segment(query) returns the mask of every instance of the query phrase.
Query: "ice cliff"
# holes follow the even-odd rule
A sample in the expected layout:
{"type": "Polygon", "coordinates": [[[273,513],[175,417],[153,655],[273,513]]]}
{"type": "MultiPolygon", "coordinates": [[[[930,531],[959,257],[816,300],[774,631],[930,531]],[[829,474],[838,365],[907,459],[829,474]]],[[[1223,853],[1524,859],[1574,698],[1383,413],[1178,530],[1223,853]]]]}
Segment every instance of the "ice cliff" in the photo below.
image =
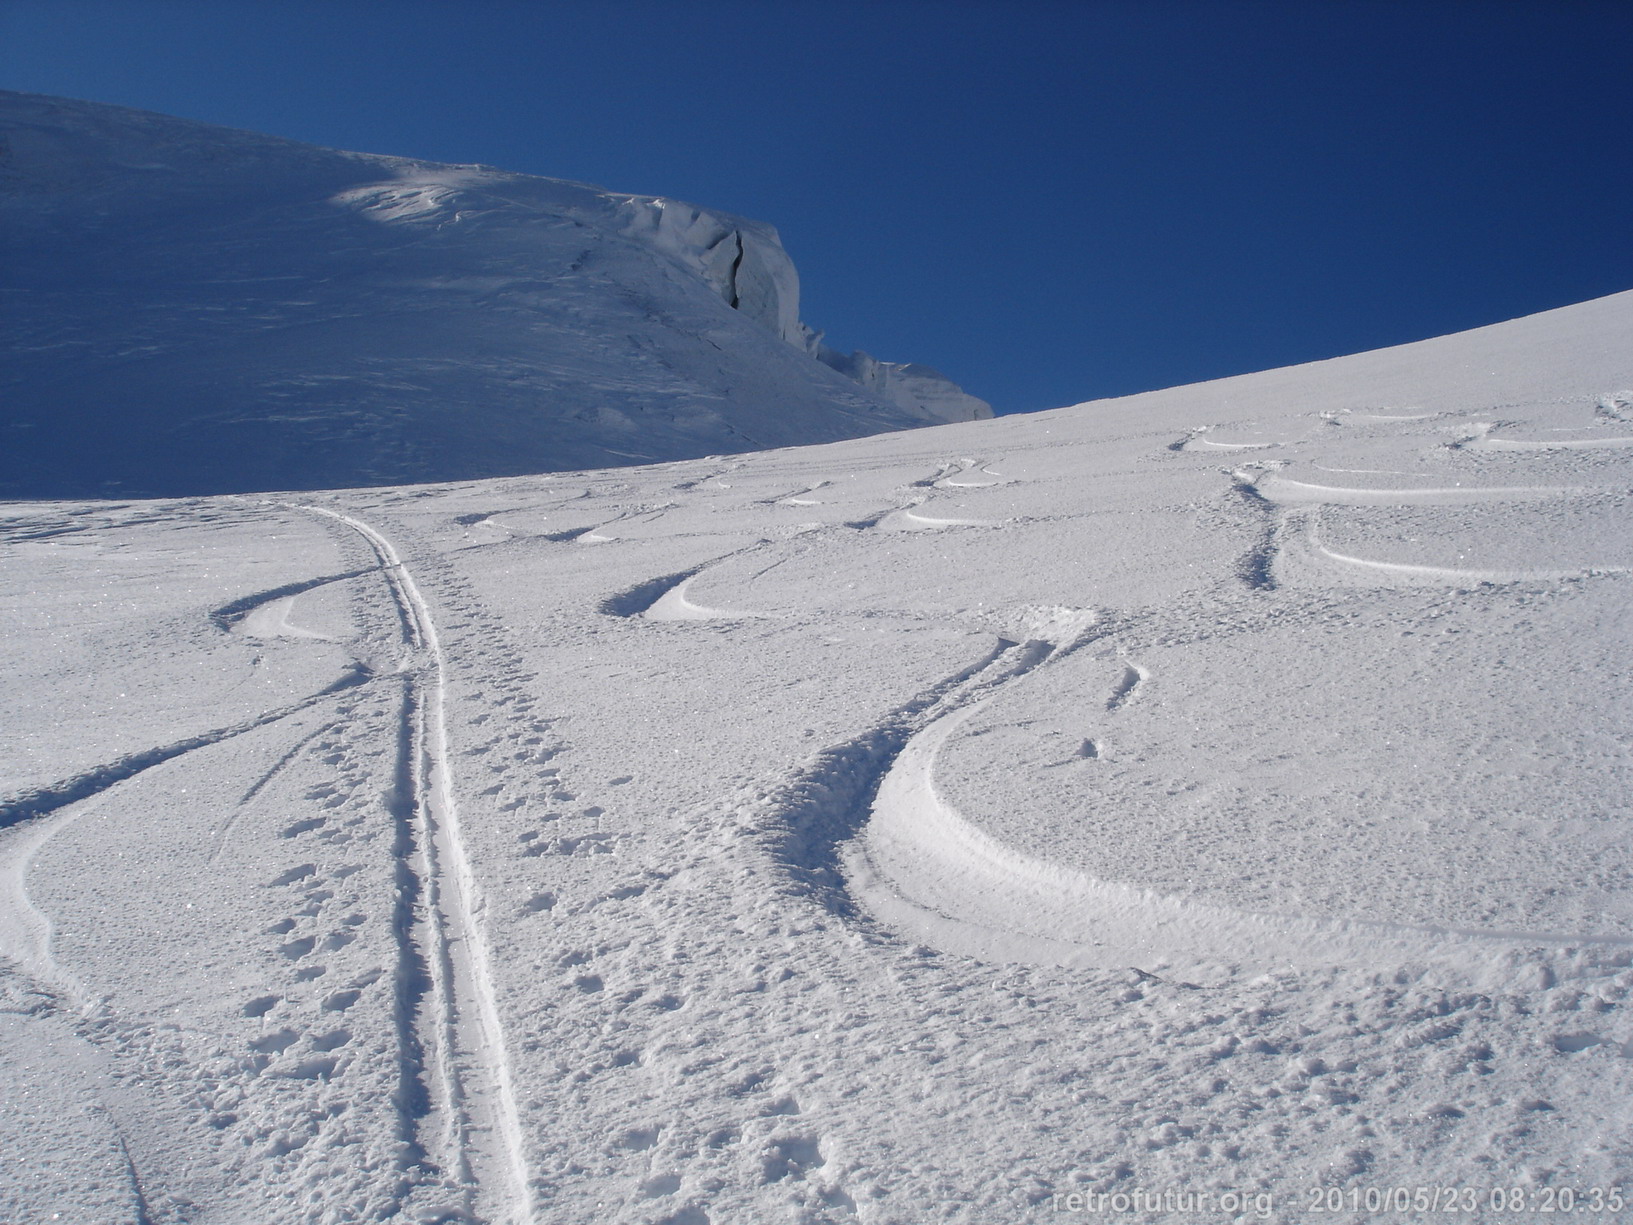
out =
{"type": "Polygon", "coordinates": [[[657,197],[629,197],[630,230],[705,279],[728,304],[901,410],[938,424],[991,418],[990,405],[966,393],[942,373],[922,364],[884,362],[861,350],[847,355],[822,343],[822,335],[800,321],[798,275],[773,226],[657,197]]]}

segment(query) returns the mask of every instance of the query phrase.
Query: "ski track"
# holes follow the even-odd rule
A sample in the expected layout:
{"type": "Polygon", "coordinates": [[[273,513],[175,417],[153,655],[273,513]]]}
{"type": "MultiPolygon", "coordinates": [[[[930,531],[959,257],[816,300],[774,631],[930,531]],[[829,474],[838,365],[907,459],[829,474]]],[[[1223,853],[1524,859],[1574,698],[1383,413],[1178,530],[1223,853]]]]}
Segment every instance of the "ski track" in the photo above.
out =
{"type": "Polygon", "coordinates": [[[687,586],[696,575],[691,575],[663,592],[641,615],[650,620],[668,621],[738,620],[759,618],[761,614],[746,610],[716,608],[695,603],[687,594],[687,586]]]}
{"type": "MultiPolygon", "coordinates": [[[[334,730],[337,725],[333,723],[321,725],[300,739],[253,783],[245,791],[238,802],[240,806],[249,802],[275,777],[294,760],[305,747],[318,737],[334,730]]],[[[225,825],[217,834],[225,834],[226,829],[225,825]]]]}
{"type": "Polygon", "coordinates": [[[211,866],[215,865],[230,842],[230,835],[245,806],[269,783],[296,759],[304,749],[321,735],[333,731],[337,724],[327,722],[301,738],[247,788],[225,821],[212,832],[214,843],[207,862],[211,866]]]}
{"type": "Polygon", "coordinates": [[[295,714],[337,693],[369,681],[373,675],[361,665],[354,665],[350,672],[326,688],[306,698],[233,725],[208,731],[167,744],[125,755],[59,782],[27,791],[0,806],[0,830],[45,816],[101,793],[135,775],[190,752],[216,744],[295,714]]]}
{"type": "Polygon", "coordinates": [[[1499,451],[1583,450],[1633,447],[1633,436],[1608,437],[1584,439],[1528,440],[1484,436],[1468,444],[1471,448],[1499,451]]]}
{"type": "Polygon", "coordinates": [[[979,661],[936,683],[856,737],[820,752],[808,766],[768,798],[773,830],[772,855],[784,871],[815,893],[830,910],[854,923],[863,913],[844,870],[844,851],[866,823],[869,807],[884,777],[915,734],[948,711],[958,709],[1049,660],[1067,653],[1098,637],[1096,632],[1084,631],[1060,645],[1036,638],[1021,642],[999,637],[993,649],[979,661]]]}
{"type": "Polygon", "coordinates": [[[1273,476],[1256,487],[1257,496],[1276,503],[1314,502],[1347,505],[1427,505],[1450,506],[1508,501],[1524,501],[1588,495],[1601,491],[1586,487],[1566,486],[1449,487],[1404,489],[1324,486],[1279,476],[1273,476]]]}
{"type": "Polygon", "coordinates": [[[927,476],[912,481],[907,483],[906,488],[931,488],[941,481],[963,470],[966,465],[950,461],[942,463],[936,472],[927,476]]]}
{"type": "Polygon", "coordinates": [[[1557,581],[1628,572],[1629,567],[1616,565],[1592,565],[1566,569],[1537,569],[1459,568],[1374,559],[1338,552],[1323,543],[1313,522],[1310,531],[1310,542],[1318,556],[1341,566],[1399,576],[1454,584],[1463,583],[1505,583],[1539,581],[1557,581]]]}
{"type": "MultiPolygon", "coordinates": [[[[420,1007],[400,1020],[418,1031],[400,1036],[409,1079],[419,1051],[428,1052],[436,1093],[427,1106],[430,1116],[440,1115],[441,1168],[456,1180],[464,1220],[479,1220],[486,1203],[495,1205],[493,1220],[508,1225],[527,1225],[534,1220],[523,1137],[483,923],[483,904],[469,859],[453,792],[447,731],[445,658],[430,607],[393,544],[370,524],[334,509],[304,504],[297,508],[326,517],[358,534],[375,555],[397,610],[407,651],[403,659],[403,781],[408,794],[397,796],[400,899],[408,904],[399,911],[403,985],[408,987],[419,965],[430,975],[431,1018],[420,1007]],[[476,1075],[467,1079],[466,1057],[474,1062],[476,1075]]],[[[406,1120],[420,1141],[420,1119],[406,1120]]]]}
{"type": "Polygon", "coordinates": [[[1368,412],[1351,410],[1347,415],[1359,420],[1380,423],[1399,423],[1414,422],[1432,419],[1442,414],[1432,412],[1405,414],[1395,414],[1379,412],[1368,412]]]}
{"type": "MultiPolygon", "coordinates": [[[[229,630],[260,608],[278,601],[288,599],[321,586],[360,577],[372,572],[375,567],[365,567],[360,569],[293,582],[247,596],[218,607],[209,613],[210,620],[221,630],[229,630]]],[[[303,631],[307,636],[324,637],[303,631]]]]}
{"type": "Polygon", "coordinates": [[[936,488],[965,489],[986,488],[1005,483],[1006,479],[977,460],[966,460],[954,471],[932,483],[936,488]],[[991,478],[986,480],[972,479],[957,479],[961,477],[969,477],[972,472],[991,478]]]}
{"type": "Polygon", "coordinates": [[[77,978],[53,959],[51,948],[54,926],[49,916],[34,905],[27,891],[27,875],[40,849],[66,827],[99,806],[96,800],[84,807],[31,822],[6,840],[0,852],[0,951],[40,986],[50,989],[45,993],[79,1011],[87,1005],[89,995],[77,978]]]}
{"type": "Polygon", "coordinates": [[[968,519],[952,517],[945,518],[923,515],[912,509],[903,508],[899,513],[904,522],[899,527],[909,530],[928,528],[933,529],[960,526],[991,527],[1002,525],[993,521],[968,519]]]}
{"type": "Polygon", "coordinates": [[[686,570],[650,579],[602,599],[596,610],[606,615],[627,618],[643,616],[663,599],[706,567],[695,566],[686,570]]]}
{"type": "MultiPolygon", "coordinates": [[[[823,756],[821,788],[808,776],[792,794],[825,817],[826,841],[787,863],[819,886],[841,882],[843,901],[829,906],[852,923],[875,923],[943,950],[984,960],[1102,968],[1179,962],[1206,967],[1210,977],[1244,960],[1312,966],[1361,965],[1417,959],[1446,963],[1478,978],[1494,955],[1505,950],[1590,945],[1631,946],[1633,939],[1596,934],[1489,930],[1347,918],[1252,912],[1102,879],[1015,851],[970,822],[940,795],[933,780],[937,755],[952,735],[998,691],[1047,666],[1089,641],[1085,639],[1056,651],[1043,644],[1000,643],[1000,651],[935,689],[882,726],[823,756]]],[[[1119,707],[1144,675],[1130,667],[1107,700],[1108,711],[1119,707]]]]}
{"type": "Polygon", "coordinates": [[[237,628],[246,637],[263,639],[274,638],[303,638],[322,641],[334,641],[332,636],[297,625],[291,620],[296,596],[284,596],[251,612],[242,619],[237,628]]]}
{"type": "MultiPolygon", "coordinates": [[[[783,866],[839,900],[830,907],[853,923],[882,925],[900,935],[983,960],[1108,967],[1150,957],[1164,963],[1175,957],[1218,970],[1250,960],[1323,966],[1424,959],[1450,965],[1477,979],[1501,951],[1590,944],[1628,946],[1633,940],[1608,935],[1492,930],[1394,923],[1380,919],[1257,913],[1106,880],[1016,852],[966,819],[938,793],[934,779],[937,754],[963,723],[996,692],[1110,631],[1105,629],[1020,660],[1014,643],[933,689],[868,732],[825,753],[780,796],[783,866]]],[[[1578,496],[1594,492],[1586,488],[1536,485],[1499,488],[1457,485],[1410,489],[1329,487],[1268,473],[1230,472],[1233,491],[1259,521],[1257,541],[1237,560],[1237,577],[1253,592],[1277,590],[1275,568],[1291,518],[1302,514],[1281,504],[1430,505],[1453,507],[1578,496]]],[[[1589,567],[1554,571],[1461,569],[1379,561],[1339,553],[1323,545],[1312,517],[1308,544],[1331,564],[1443,581],[1559,580],[1626,571],[1626,567],[1589,567]]],[[[1104,702],[1107,713],[1117,713],[1148,677],[1144,669],[1129,664],[1104,702]]],[[[1496,447],[1515,450],[1627,445],[1610,438],[1496,447]]],[[[1215,443],[1197,431],[1165,447],[1175,453],[1201,442],[1224,449],[1279,445],[1215,443]]],[[[1373,417],[1380,422],[1416,422],[1436,414],[1373,417]]],[[[1098,746],[1085,740],[1082,754],[1098,755],[1098,746]]],[[[893,514],[918,518],[907,506],[893,514]]]]}
{"type": "Polygon", "coordinates": [[[1196,436],[1190,441],[1202,447],[1233,451],[1276,448],[1284,445],[1279,442],[1225,442],[1217,441],[1201,436],[1196,436]]]}
{"type": "Polygon", "coordinates": [[[154,1225],[151,1208],[141,1176],[131,1156],[127,1142],[122,1132],[114,1124],[113,1129],[115,1141],[129,1182],[135,1213],[135,1225],[154,1225]]]}

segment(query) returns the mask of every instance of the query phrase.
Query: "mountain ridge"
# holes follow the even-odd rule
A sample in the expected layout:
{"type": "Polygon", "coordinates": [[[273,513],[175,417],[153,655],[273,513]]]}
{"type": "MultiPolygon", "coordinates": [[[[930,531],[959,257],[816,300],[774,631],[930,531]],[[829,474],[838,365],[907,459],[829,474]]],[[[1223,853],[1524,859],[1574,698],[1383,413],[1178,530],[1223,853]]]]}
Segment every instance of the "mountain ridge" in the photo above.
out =
{"type": "Polygon", "coordinates": [[[798,276],[773,227],[691,204],[469,165],[342,151],[101,104],[0,92],[0,212],[6,244],[5,435],[0,492],[15,497],[174,495],[377,485],[603,467],[817,442],[992,415],[989,407],[927,368],[834,353],[798,317],[798,276]]]}

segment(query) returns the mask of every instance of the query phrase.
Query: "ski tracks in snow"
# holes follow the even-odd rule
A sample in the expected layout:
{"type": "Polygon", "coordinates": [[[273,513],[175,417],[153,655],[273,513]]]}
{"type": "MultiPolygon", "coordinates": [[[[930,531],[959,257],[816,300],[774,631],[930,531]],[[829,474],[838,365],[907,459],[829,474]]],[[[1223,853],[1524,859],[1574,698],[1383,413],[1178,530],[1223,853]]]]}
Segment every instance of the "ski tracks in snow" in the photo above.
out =
{"type": "Polygon", "coordinates": [[[1618,453],[1633,445],[1616,410],[1617,396],[1602,397],[1593,424],[1532,430],[1532,437],[1511,437],[1497,420],[1439,422],[1443,414],[1430,412],[1356,411],[1322,414],[1326,426],[1350,425],[1369,435],[1362,455],[1384,448],[1366,467],[1327,460],[1308,444],[1326,440],[1331,434],[1226,443],[1201,437],[1209,427],[1201,427],[1166,449],[1173,452],[1197,451],[1195,444],[1239,450],[1269,446],[1305,457],[1246,463],[1228,473],[1232,489],[1251,516],[1256,539],[1238,560],[1237,576],[1249,590],[1269,592],[1296,576],[1302,585],[1329,586],[1334,575],[1342,582],[1388,586],[1425,584],[1449,586],[1572,579],[1627,572],[1627,553],[1608,541],[1586,551],[1577,565],[1514,565],[1507,542],[1496,549],[1471,521],[1471,516],[1501,510],[1516,518],[1564,519],[1592,500],[1623,499],[1629,490],[1606,463],[1607,484],[1587,485],[1538,479],[1552,469],[1530,470],[1562,453],[1618,453]],[[1413,559],[1419,541],[1404,529],[1371,545],[1384,555],[1330,546],[1323,540],[1323,520],[1339,522],[1367,510],[1378,512],[1416,511],[1445,534],[1449,565],[1413,559]],[[1493,471],[1481,456],[1511,461],[1493,471]]]}
{"type": "Polygon", "coordinates": [[[427,998],[404,1008],[402,1046],[405,1063],[424,1058],[429,1100],[426,1115],[413,1121],[416,1144],[436,1160],[463,1201],[458,1210],[465,1220],[490,1220],[499,1225],[526,1225],[533,1220],[532,1197],[511,1068],[499,1013],[480,893],[466,847],[453,788],[447,730],[445,658],[431,609],[392,542],[368,523],[339,511],[308,504],[298,508],[328,518],[360,536],[377,558],[400,621],[404,640],[401,787],[394,806],[404,826],[399,840],[401,885],[411,905],[399,909],[402,990],[409,990],[418,965],[429,978],[427,998]],[[428,1132],[439,1133],[428,1147],[428,1132]]]}
{"type": "MultiPolygon", "coordinates": [[[[1114,633],[1104,625],[1051,641],[1000,641],[993,655],[930,688],[871,728],[817,755],[806,768],[761,802],[770,810],[773,854],[785,870],[851,923],[881,922],[901,935],[985,960],[1113,967],[1151,958],[1220,968],[1250,961],[1328,966],[1410,960],[1474,967],[1508,950],[1627,942],[1617,938],[1568,932],[1486,930],[1247,911],[1099,879],[1015,852],[956,811],[938,791],[934,777],[938,753],[972,715],[1001,689],[1045,669],[1072,651],[1114,633]]],[[[1278,599],[1283,585],[1330,587],[1330,577],[1308,573],[1308,557],[1384,584],[1415,580],[1447,584],[1557,580],[1624,573],[1628,565],[1601,563],[1566,569],[1501,566],[1430,566],[1342,554],[1321,542],[1318,517],[1324,506],[1441,507],[1447,514],[1511,503],[1556,504],[1607,491],[1547,483],[1456,479],[1456,471],[1414,488],[1400,480],[1342,489],[1290,478],[1280,461],[1229,470],[1236,522],[1251,536],[1233,577],[1252,597],[1278,599]]],[[[1531,452],[1623,446],[1620,436],[1524,441],[1491,449],[1531,452]]],[[[1145,669],[1127,661],[1102,704],[1114,716],[1149,680],[1145,669]]],[[[948,526],[969,521],[927,519],[910,503],[873,520],[880,527],[948,526]]],[[[1218,449],[1295,448],[1300,441],[1247,436],[1229,441],[1188,438],[1218,449]]],[[[1416,428],[1434,413],[1367,417],[1368,427],[1416,428]]],[[[914,487],[954,485],[946,468],[914,487]]],[[[685,575],[674,582],[671,601],[685,601],[685,575]]],[[[1086,740],[1079,756],[1098,756],[1099,746],[1086,740]]],[[[1402,437],[1391,444],[1411,448],[1422,444],[1402,437]]]]}
{"type": "MultiPolygon", "coordinates": [[[[1627,939],[1567,932],[1490,930],[1250,911],[1118,882],[1028,856],[989,834],[946,800],[935,781],[939,754],[974,714],[1011,686],[1047,671],[1055,662],[1126,627],[1106,623],[1059,642],[1000,640],[993,654],[939,683],[851,741],[819,754],[809,767],[768,799],[775,857],[790,876],[804,884],[832,913],[863,927],[878,923],[905,938],[980,960],[1100,968],[1177,964],[1213,980],[1245,963],[1319,967],[1424,961],[1461,969],[1497,964],[1525,949],[1629,945],[1627,939]]],[[[1112,715],[1143,691],[1151,676],[1145,667],[1127,662],[1103,703],[1112,715]]]]}
{"type": "MultiPolygon", "coordinates": [[[[390,807],[399,825],[397,833],[398,1049],[403,1079],[397,1103],[410,1162],[422,1157],[436,1166],[458,1204],[436,1206],[441,1219],[528,1225],[534,1220],[524,1147],[483,924],[482,902],[464,839],[452,784],[447,731],[445,657],[430,608],[393,544],[370,524],[320,505],[294,508],[323,517],[359,536],[376,558],[374,566],[296,583],[234,602],[210,614],[219,629],[232,630],[260,615],[276,617],[264,629],[281,631],[291,597],[320,585],[378,572],[387,586],[403,639],[398,662],[401,702],[397,783],[390,807]]],[[[33,788],[0,806],[0,830],[11,832],[0,851],[0,947],[39,986],[73,1009],[92,1004],[87,988],[51,955],[52,923],[29,899],[25,876],[43,846],[87,814],[116,786],[158,766],[293,716],[347,689],[385,678],[357,663],[338,680],[311,696],[242,721],[122,756],[53,784],[33,788]]],[[[249,789],[248,799],[315,737],[336,728],[332,720],[302,738],[249,789]]],[[[217,830],[218,852],[227,828],[217,830]]]]}
{"type": "Polygon", "coordinates": [[[28,974],[58,990],[70,1006],[79,1010],[92,1002],[78,979],[51,956],[51,922],[32,902],[27,889],[27,872],[43,846],[94,810],[102,796],[117,785],[159,765],[282,720],[371,678],[367,670],[358,666],[331,685],[306,698],[227,727],[213,729],[174,742],[130,753],[50,785],[33,788],[0,806],[0,831],[20,827],[0,848],[0,952],[7,952],[28,974]]]}

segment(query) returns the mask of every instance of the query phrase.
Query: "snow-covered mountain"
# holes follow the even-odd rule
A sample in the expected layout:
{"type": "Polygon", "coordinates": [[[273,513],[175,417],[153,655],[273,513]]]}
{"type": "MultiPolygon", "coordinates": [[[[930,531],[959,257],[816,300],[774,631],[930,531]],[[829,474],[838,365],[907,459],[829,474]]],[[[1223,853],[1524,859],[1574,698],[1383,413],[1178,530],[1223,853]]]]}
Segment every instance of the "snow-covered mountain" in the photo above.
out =
{"type": "Polygon", "coordinates": [[[647,462],[825,441],[991,415],[990,408],[930,369],[835,353],[799,320],[798,278],[772,227],[685,204],[491,169],[344,152],[117,107],[0,91],[0,290],[5,309],[0,341],[0,493],[13,497],[170,495],[448,480],[647,462]]]}
{"type": "Polygon", "coordinates": [[[476,482],[297,495],[1,505],[0,602],[0,1220],[219,1225],[388,1222],[897,1225],[1110,1219],[1141,1222],[1626,1219],[1633,1201],[1633,688],[1633,292],[1421,344],[1073,408],[735,457],[476,482]]]}

